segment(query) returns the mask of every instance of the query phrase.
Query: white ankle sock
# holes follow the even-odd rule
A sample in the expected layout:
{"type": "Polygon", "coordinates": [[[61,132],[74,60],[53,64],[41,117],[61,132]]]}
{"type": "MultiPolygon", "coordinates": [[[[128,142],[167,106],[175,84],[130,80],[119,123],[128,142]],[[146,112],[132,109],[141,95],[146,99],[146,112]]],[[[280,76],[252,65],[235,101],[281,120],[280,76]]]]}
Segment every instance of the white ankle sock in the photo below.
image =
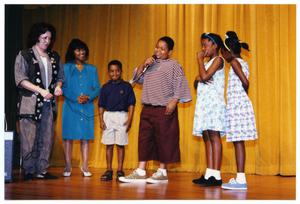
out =
{"type": "Polygon", "coordinates": [[[238,173],[237,174],[236,181],[241,184],[243,184],[247,183],[246,180],[245,173],[241,172],[240,172],[238,173]]]}
{"type": "Polygon", "coordinates": [[[156,170],[162,172],[163,176],[167,176],[167,170],[165,169],[159,168],[156,170]]]}
{"type": "Polygon", "coordinates": [[[205,174],[204,178],[207,179],[212,176],[213,176],[213,169],[207,168],[205,174]]]}
{"type": "Polygon", "coordinates": [[[136,171],[140,176],[145,176],[146,175],[146,171],[143,169],[137,168],[136,171]]]}
{"type": "Polygon", "coordinates": [[[213,169],[212,172],[213,172],[213,176],[214,176],[216,180],[221,180],[221,177],[220,170],[213,169]]]}

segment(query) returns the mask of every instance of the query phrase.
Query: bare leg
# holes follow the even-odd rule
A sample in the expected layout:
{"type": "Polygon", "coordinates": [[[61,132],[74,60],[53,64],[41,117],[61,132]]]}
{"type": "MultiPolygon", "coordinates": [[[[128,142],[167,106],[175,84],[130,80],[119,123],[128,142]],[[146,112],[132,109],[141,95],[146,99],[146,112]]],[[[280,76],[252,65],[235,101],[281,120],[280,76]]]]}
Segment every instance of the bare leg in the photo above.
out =
{"type": "Polygon", "coordinates": [[[71,165],[72,155],[72,151],[73,141],[71,140],[64,140],[63,143],[64,147],[65,161],[65,171],[69,172],[71,171],[72,163],[71,165]]]}
{"type": "Polygon", "coordinates": [[[138,165],[138,168],[145,170],[147,162],[145,161],[140,161],[138,165]]]}
{"type": "Polygon", "coordinates": [[[244,172],[245,160],[246,155],[245,152],[245,148],[244,141],[237,141],[239,142],[234,142],[235,152],[237,168],[237,172],[240,173],[244,172]]]}
{"type": "Polygon", "coordinates": [[[118,159],[118,171],[122,171],[123,169],[123,165],[125,154],[125,147],[121,145],[117,145],[118,159]]]}
{"type": "Polygon", "coordinates": [[[167,165],[164,163],[160,163],[160,167],[158,168],[165,169],[167,168],[167,165]]]}
{"type": "Polygon", "coordinates": [[[203,131],[203,138],[205,145],[206,156],[206,160],[207,168],[209,168],[213,169],[213,157],[212,144],[209,136],[208,131],[203,131]]]}
{"type": "Polygon", "coordinates": [[[88,162],[89,144],[88,140],[81,140],[81,148],[83,163],[82,167],[85,172],[89,171],[88,170],[88,162]]]}
{"type": "Polygon", "coordinates": [[[106,145],[106,156],[107,170],[112,170],[112,165],[113,151],[114,145],[106,145]]]}
{"type": "Polygon", "coordinates": [[[222,156],[222,145],[220,135],[221,134],[217,131],[213,131],[209,130],[209,134],[211,141],[212,145],[213,161],[213,169],[215,169],[220,170],[221,166],[222,156]]]}

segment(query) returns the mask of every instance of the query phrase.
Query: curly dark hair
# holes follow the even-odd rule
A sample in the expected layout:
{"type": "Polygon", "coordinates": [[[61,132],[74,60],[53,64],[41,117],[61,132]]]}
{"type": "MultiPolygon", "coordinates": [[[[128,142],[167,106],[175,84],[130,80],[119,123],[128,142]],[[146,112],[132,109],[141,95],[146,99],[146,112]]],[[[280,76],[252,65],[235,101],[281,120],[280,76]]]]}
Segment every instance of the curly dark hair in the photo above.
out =
{"type": "Polygon", "coordinates": [[[82,49],[86,51],[85,56],[86,56],[86,60],[88,59],[89,53],[89,49],[85,42],[84,42],[79,39],[76,38],[72,39],[68,46],[67,52],[66,52],[65,56],[65,60],[66,64],[68,62],[73,62],[75,59],[74,51],[77,49],[82,49]]]}
{"type": "Polygon", "coordinates": [[[51,41],[48,47],[48,50],[51,50],[53,47],[56,37],[56,30],[54,26],[48,23],[42,22],[37,23],[33,24],[27,37],[27,47],[30,48],[38,42],[39,42],[39,38],[40,36],[48,31],[51,33],[51,41]]]}

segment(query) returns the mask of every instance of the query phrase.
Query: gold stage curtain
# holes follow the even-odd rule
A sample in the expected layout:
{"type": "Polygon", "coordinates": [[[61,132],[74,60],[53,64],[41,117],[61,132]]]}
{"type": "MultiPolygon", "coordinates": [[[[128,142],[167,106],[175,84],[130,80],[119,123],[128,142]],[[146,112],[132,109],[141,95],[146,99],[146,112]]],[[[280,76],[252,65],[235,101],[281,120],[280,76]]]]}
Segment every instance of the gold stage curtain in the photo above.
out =
{"type": "MultiPolygon", "coordinates": [[[[73,38],[79,38],[86,42],[90,49],[90,56],[88,62],[97,66],[100,81],[102,85],[108,80],[107,67],[108,62],[113,59],[119,59],[123,64],[123,79],[130,80],[134,67],[142,63],[145,58],[152,55],[156,41],[160,36],[169,35],[176,41],[173,56],[182,65],[192,91],[193,101],[188,104],[179,105],[180,131],[181,163],[172,165],[170,170],[177,171],[197,172],[205,170],[206,166],[204,145],[203,140],[193,136],[192,131],[196,94],[192,86],[194,78],[198,73],[197,68],[196,53],[200,49],[200,35],[204,32],[212,32],[220,34],[224,38],[225,31],[232,30],[237,32],[241,40],[249,43],[251,53],[242,52],[242,56],[250,63],[250,86],[249,95],[253,103],[259,137],[256,142],[246,142],[246,173],[252,173],[264,175],[296,175],[296,169],[296,42],[296,5],[290,5],[199,5],[170,4],[162,5],[127,5],[74,5],[24,6],[24,39],[27,34],[32,23],[39,21],[46,21],[51,23],[57,28],[57,39],[54,47],[61,55],[63,60],[69,42],[73,38]]],[[[139,118],[141,107],[141,86],[135,86],[134,90],[137,100],[132,127],[129,136],[129,144],[126,148],[124,168],[131,169],[137,167],[138,159],[137,155],[139,118]]],[[[101,142],[101,133],[97,107],[95,113],[95,138],[90,147],[90,166],[97,168],[106,168],[105,147],[101,142]]],[[[56,138],[51,161],[52,165],[60,166],[64,165],[63,149],[61,135],[61,115],[63,96],[59,100],[59,114],[55,129],[56,138]]],[[[223,151],[222,172],[236,172],[234,150],[233,145],[223,140],[223,151]]],[[[73,153],[73,166],[81,165],[80,143],[75,141],[73,153]]],[[[152,169],[157,168],[157,163],[151,161],[147,168],[152,169]]],[[[117,155],[115,151],[113,167],[117,166],[117,155]]],[[[227,80],[229,64],[226,64],[226,80],[227,80]]]]}

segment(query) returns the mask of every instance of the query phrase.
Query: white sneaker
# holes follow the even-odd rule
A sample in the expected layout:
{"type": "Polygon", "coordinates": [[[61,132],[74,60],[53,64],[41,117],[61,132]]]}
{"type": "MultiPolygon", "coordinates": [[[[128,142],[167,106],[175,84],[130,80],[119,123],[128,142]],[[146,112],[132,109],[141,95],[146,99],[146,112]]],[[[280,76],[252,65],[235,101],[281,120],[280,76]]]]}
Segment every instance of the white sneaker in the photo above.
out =
{"type": "Polygon", "coordinates": [[[143,176],[139,175],[137,171],[135,169],[132,173],[127,176],[123,177],[119,177],[119,181],[126,183],[131,183],[142,182],[146,182],[146,175],[143,176]]]}
{"type": "Polygon", "coordinates": [[[147,178],[146,182],[149,183],[155,184],[158,183],[164,183],[168,182],[168,177],[164,175],[163,174],[162,172],[158,170],[158,171],[154,173],[151,177],[147,178]]]}

